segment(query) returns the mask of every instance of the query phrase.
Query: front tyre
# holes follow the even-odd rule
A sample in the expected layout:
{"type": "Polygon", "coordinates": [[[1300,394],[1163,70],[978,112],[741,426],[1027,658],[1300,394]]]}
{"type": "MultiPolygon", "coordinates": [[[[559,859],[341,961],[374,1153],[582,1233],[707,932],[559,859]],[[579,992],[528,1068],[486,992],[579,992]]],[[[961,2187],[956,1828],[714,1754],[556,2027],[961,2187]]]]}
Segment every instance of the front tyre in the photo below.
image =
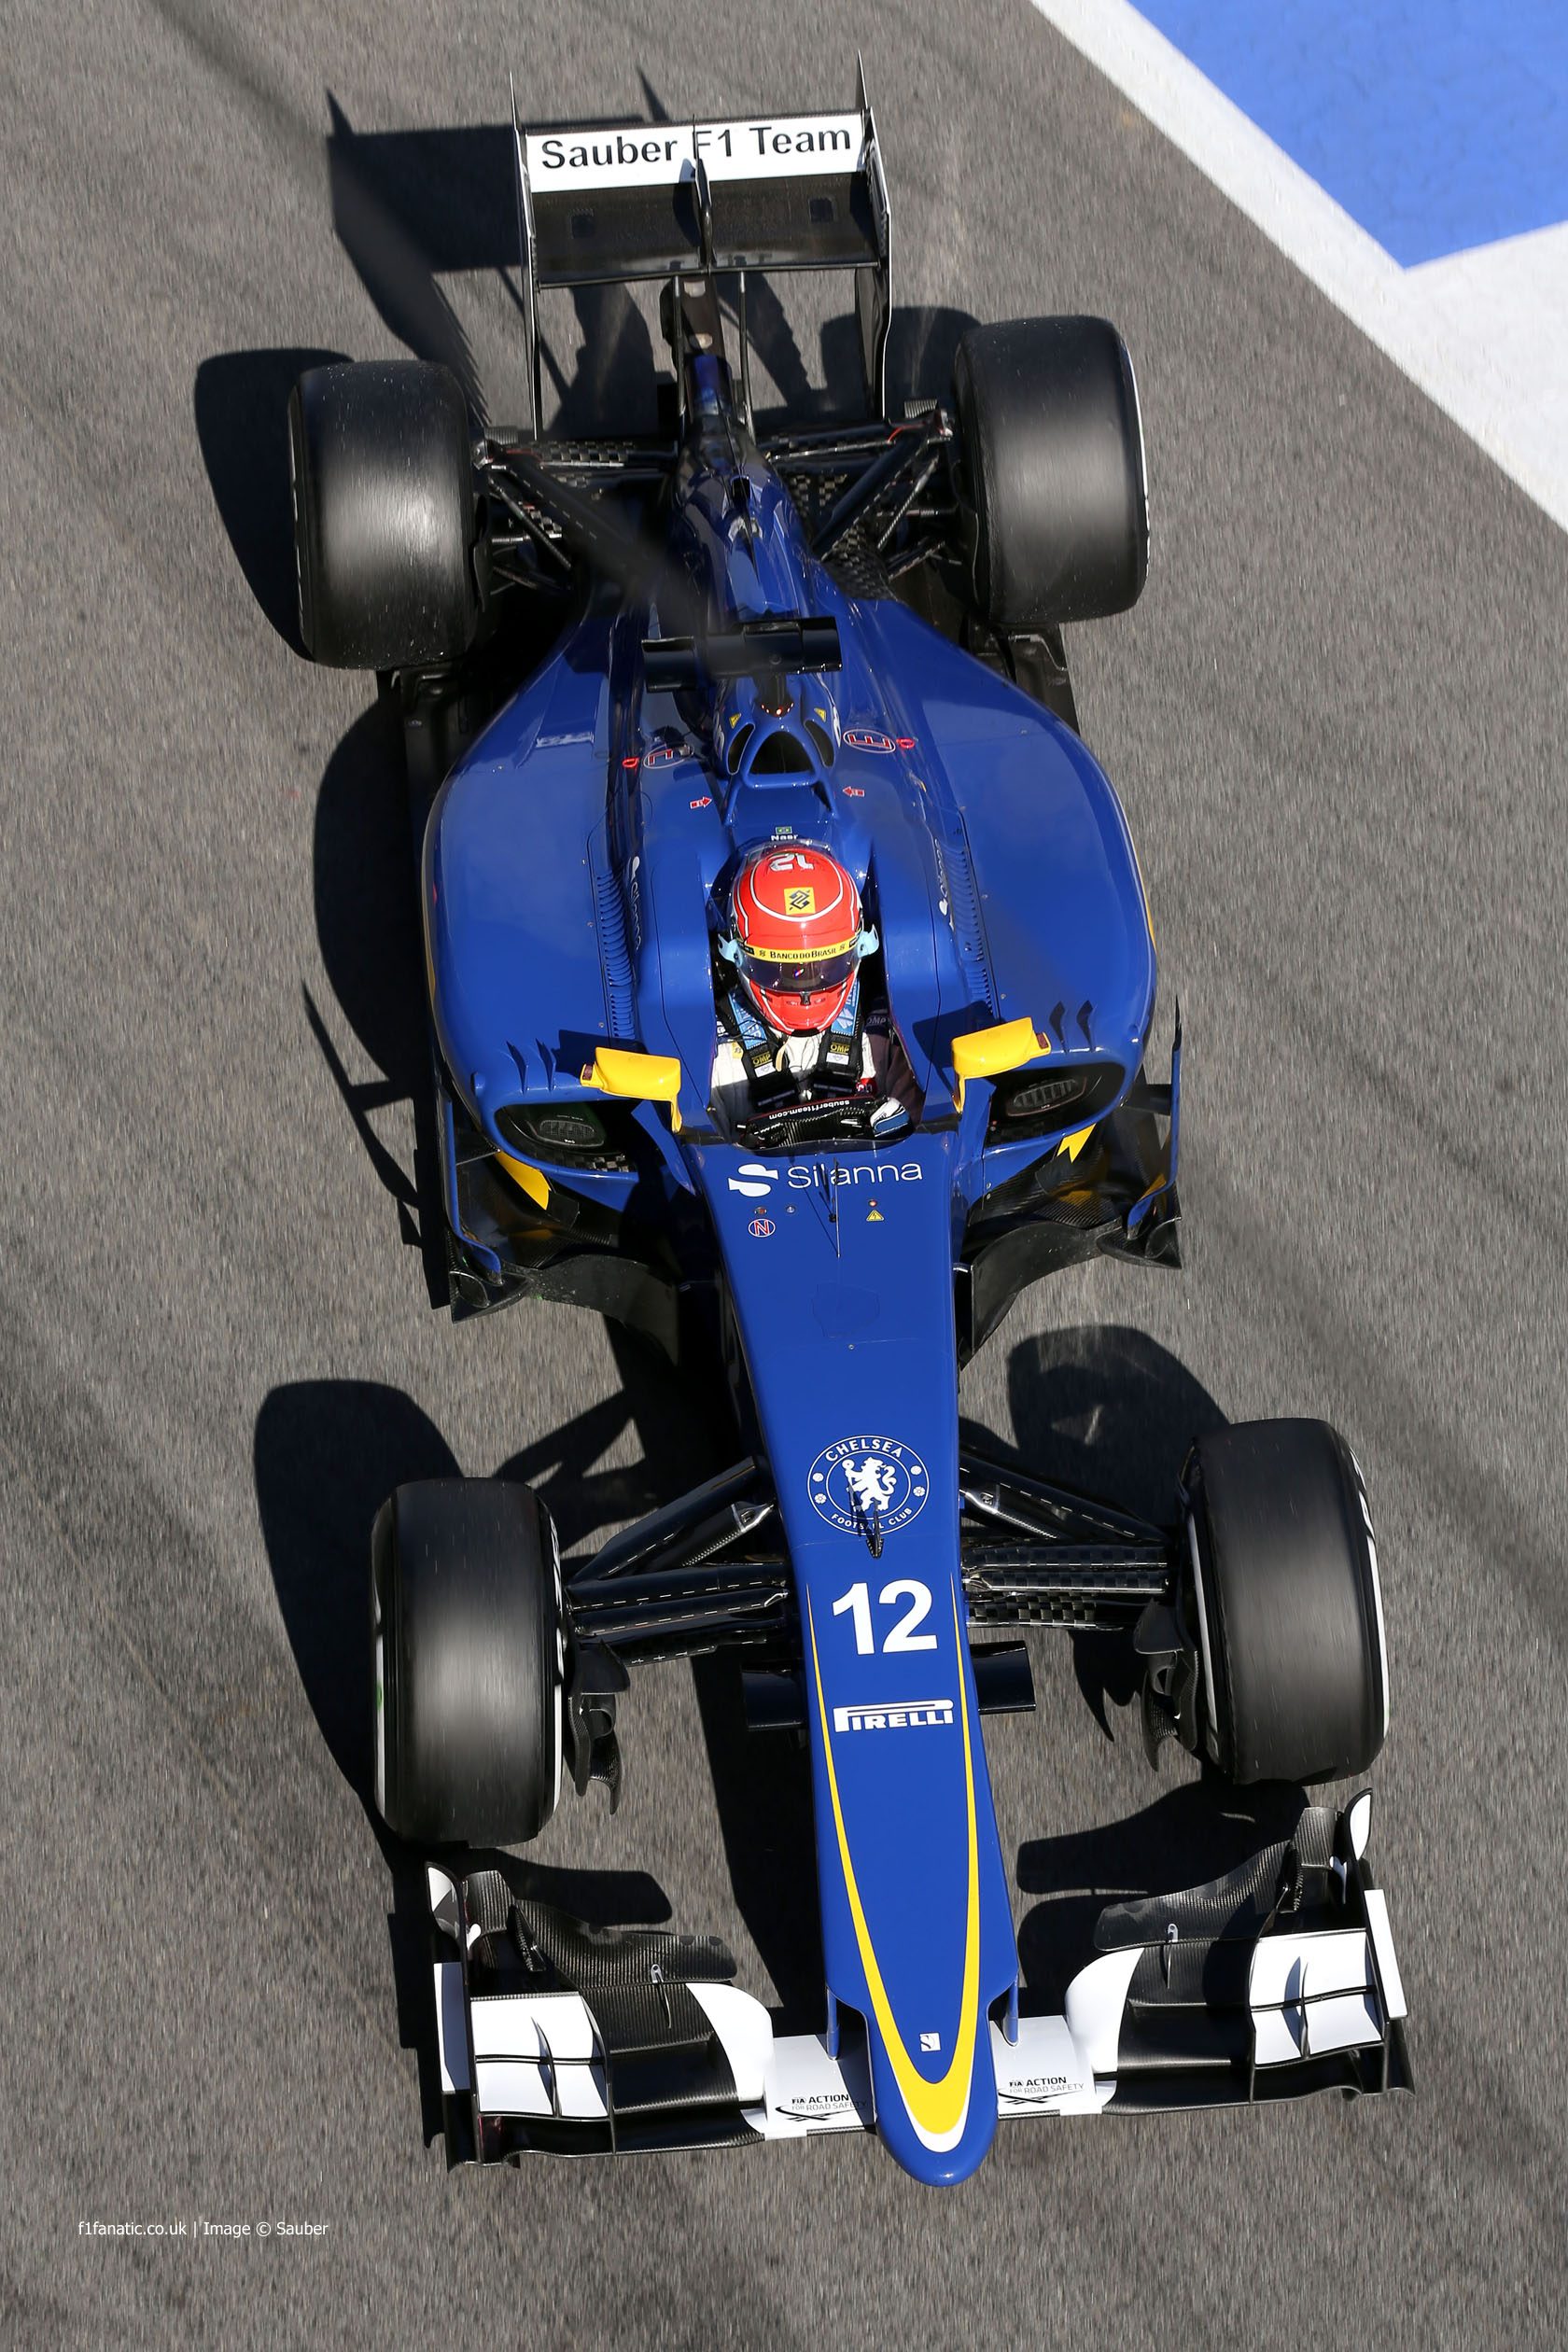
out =
{"type": "Polygon", "coordinates": [[[1218,1768],[1238,1785],[1277,1779],[1309,1783],[1361,1773],[1379,1752],[1388,1727],[1387,1659],[1375,1539],[1360,1471],[1345,1440],[1324,1422],[1292,1420],[1233,1425],[1197,1440],[1187,1471],[1188,1542],[1201,1656],[1205,1746],[1218,1768]]]}
{"type": "Polygon", "coordinates": [[[559,1795],[563,1747],[564,1623],[558,1550],[548,1511],[528,1488],[488,1480],[453,1479],[404,1485],[382,1506],[372,1533],[371,1589],[376,1804],[392,1831],[417,1843],[519,1844],[535,1838],[552,1816],[559,1795]]]}

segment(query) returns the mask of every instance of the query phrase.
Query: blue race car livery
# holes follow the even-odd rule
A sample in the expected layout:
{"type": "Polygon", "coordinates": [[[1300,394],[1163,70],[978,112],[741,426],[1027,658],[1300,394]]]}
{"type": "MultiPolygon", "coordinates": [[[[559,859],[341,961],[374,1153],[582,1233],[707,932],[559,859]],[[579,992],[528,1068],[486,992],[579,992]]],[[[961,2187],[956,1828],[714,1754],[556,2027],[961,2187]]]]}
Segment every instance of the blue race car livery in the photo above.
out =
{"type": "Polygon", "coordinates": [[[376,668],[404,714],[419,862],[449,1295],[458,1318],[538,1296],[575,1302],[652,1334],[679,1365],[718,1372],[735,1432],[733,1468],[565,1563],[546,1508],[526,1488],[456,1480],[399,1489],[372,1540],[376,1799],[390,1827],[427,1851],[441,2083],[451,2159],[722,2144],[865,2126],[919,2179],[965,2177],[1005,2116],[1218,2103],[1408,2085],[1403,1995],[1384,1904],[1364,1860],[1370,1800],[1302,1808],[1294,1831],[1224,1882],[1108,1909],[1059,2015],[1030,2012],[987,1762],[984,1716],[1033,1703],[1027,1647],[987,1632],[1043,1624],[1121,1632],[1138,1662],[1148,1750],[1172,1738],[1233,1783],[1357,1775],[1382,1744],[1389,1701],[1378,1555],[1359,1466],[1323,1422],[1242,1423],[1197,1442],[1165,1526],[972,1451],[960,1441],[957,1374],[1029,1283],[1097,1254],[1177,1266],[1180,1019],[1166,1076],[1149,1074],[1157,972],[1153,924],[1123,809],[1079,733],[1060,629],[1132,603],[1147,568],[1143,449],[1131,361],[1105,321],[1068,317],[969,330],[946,401],[888,401],[891,211],[864,82],[848,114],[529,133],[513,123],[530,408],[516,431],[476,428],[452,378],[417,363],[328,367],[301,379],[291,413],[302,636],[316,659],[376,668]],[[642,1660],[732,1650],[757,1739],[791,1730],[809,1744],[823,1971],[821,2031],[782,2036],[719,1946],[672,1932],[588,1930],[459,1849],[526,1842],[551,1816],[565,1783],[621,1785],[614,1702],[642,1660]],[[672,368],[657,434],[572,442],[541,432],[539,296],[553,286],[656,283],[672,368]],[[853,274],[865,421],[760,426],[748,325],[768,275],[808,267],[853,274]],[[778,917],[810,927],[825,875],[859,912],[844,940],[818,927],[833,1015],[779,1025],[735,943],[737,876],[773,874],[778,917]]]}

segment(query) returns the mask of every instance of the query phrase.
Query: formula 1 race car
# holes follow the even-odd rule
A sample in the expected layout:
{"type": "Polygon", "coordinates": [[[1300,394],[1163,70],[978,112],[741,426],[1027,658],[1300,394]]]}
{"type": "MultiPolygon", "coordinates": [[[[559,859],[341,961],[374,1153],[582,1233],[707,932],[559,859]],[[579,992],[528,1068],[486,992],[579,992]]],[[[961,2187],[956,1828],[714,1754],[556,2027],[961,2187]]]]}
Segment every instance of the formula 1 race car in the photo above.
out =
{"type": "Polygon", "coordinates": [[[527,1487],[476,1479],[400,1487],[372,1534],[376,1803],[393,1831],[424,1850],[526,1843],[571,1785],[621,1786],[615,1701],[637,1661],[735,1649],[755,1735],[792,1726],[810,1756],[825,1986],[821,2033],[783,2037],[713,1942],[664,1931],[591,1929],[447,1853],[427,1868],[448,2157],[736,2144],[866,2126],[922,2181],[968,2176],[1007,2117],[1216,2105],[1408,2086],[1403,1994],[1384,1902],[1365,1862],[1371,1797],[1317,1808],[1242,1870],[1186,1893],[1110,1906],[1058,2016],[1029,2013],[981,1727],[987,1712],[1033,1704],[1022,1625],[1120,1631],[1141,1666],[1143,1727],[1236,1784],[1359,1775],[1382,1745],[1389,1695],[1377,1554],[1361,1472],[1343,1439],[1314,1421],[1236,1424],[1194,1444],[1167,1527],[968,1451],[959,1442],[958,1372],[1029,1282],[1097,1253],[1177,1265],[1180,1019],[1166,1079],[1148,1073],[1156,958],[1141,878],[1117,797],[1078,735],[1061,627],[1129,608],[1146,576],[1145,471],[1133,370],[1113,327],[1077,315],[970,329],[959,345],[950,401],[888,402],[890,217],[864,77],[849,113],[525,133],[513,116],[529,413],[514,432],[475,427],[455,379],[421,362],[330,365],[301,377],[290,411],[301,637],[316,661],[375,670],[401,706],[414,804],[453,1313],[464,1317],[532,1296],[581,1303],[723,1370],[736,1465],[570,1562],[527,1487]],[[661,434],[569,442],[541,432],[539,292],[640,280],[656,287],[673,374],[661,434]],[[747,317],[761,274],[851,270],[867,420],[758,433],[747,317]]]}

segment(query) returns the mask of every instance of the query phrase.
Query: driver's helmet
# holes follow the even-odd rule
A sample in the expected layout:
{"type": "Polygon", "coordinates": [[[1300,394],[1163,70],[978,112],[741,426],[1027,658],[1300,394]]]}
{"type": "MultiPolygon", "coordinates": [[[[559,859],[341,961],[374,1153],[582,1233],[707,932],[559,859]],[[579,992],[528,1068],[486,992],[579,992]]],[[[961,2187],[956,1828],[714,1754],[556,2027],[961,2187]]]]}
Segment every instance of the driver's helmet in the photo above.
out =
{"type": "Polygon", "coordinates": [[[861,956],[876,948],[876,934],[863,927],[860,894],[852,875],[830,852],[803,844],[775,844],[746,858],[731,892],[729,933],[719,942],[762,1019],[776,1031],[790,1034],[818,1033],[830,1028],[847,1002],[861,956]]]}

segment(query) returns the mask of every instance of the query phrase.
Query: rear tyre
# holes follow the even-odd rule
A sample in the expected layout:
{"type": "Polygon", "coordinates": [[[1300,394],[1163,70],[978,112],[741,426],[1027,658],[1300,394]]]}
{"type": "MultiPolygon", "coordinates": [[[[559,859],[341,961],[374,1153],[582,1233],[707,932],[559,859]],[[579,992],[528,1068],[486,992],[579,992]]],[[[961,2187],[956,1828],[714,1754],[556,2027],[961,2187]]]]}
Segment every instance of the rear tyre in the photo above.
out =
{"type": "Polygon", "coordinates": [[[372,1533],[371,1592],[376,1803],[396,1834],[421,1843],[516,1844],[535,1838],[555,1810],[561,1779],[564,1627],[558,1549],[550,1515],[529,1489],[492,1481],[439,1480],[401,1486],[383,1506],[372,1533]]]}
{"type": "Polygon", "coordinates": [[[300,378],[290,400],[289,438],[301,641],[315,661],[329,665],[380,670],[448,662],[465,651],[474,637],[479,607],[474,567],[475,502],[466,400],[454,376],[442,367],[408,361],[343,363],[309,371],[300,378]]]}
{"type": "Polygon", "coordinates": [[[1085,316],[1019,320],[973,329],[961,340],[955,363],[954,392],[963,469],[974,522],[971,585],[977,612],[999,633],[1027,633],[1115,613],[1135,604],[1147,574],[1148,530],[1142,437],[1135,381],[1126,344],[1109,322],[1085,316]]]}
{"type": "Polygon", "coordinates": [[[1380,1750],[1387,1726],[1387,1661],[1375,1543],[1361,1474],[1344,1439],[1320,1421],[1281,1421],[1234,1425],[1197,1440],[1188,1471],[1189,1540],[1199,1632],[1207,1749],[1223,1772],[1239,1785],[1271,1779],[1312,1782],[1362,1772],[1380,1750]]]}

